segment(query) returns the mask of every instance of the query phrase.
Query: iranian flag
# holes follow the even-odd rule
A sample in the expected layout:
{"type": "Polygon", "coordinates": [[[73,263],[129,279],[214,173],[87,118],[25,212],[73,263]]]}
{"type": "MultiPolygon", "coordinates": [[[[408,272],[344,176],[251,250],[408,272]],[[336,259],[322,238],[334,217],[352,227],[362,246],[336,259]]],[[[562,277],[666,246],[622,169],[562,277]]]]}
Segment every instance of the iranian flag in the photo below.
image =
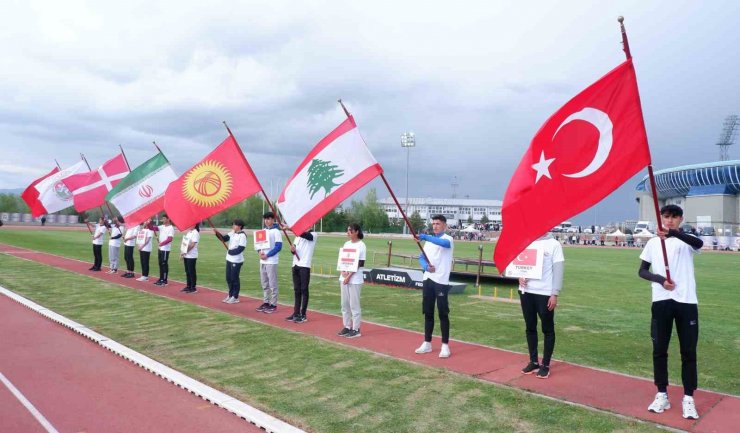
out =
{"type": "Polygon", "coordinates": [[[106,195],[105,200],[113,204],[121,213],[127,222],[137,224],[164,209],[164,194],[169,184],[178,178],[168,160],[162,153],[159,153],[132,171],[106,195]]]}
{"type": "Polygon", "coordinates": [[[349,116],[346,120],[320,141],[305,158],[288,181],[277,202],[284,219],[294,233],[301,234],[354,193],[383,172],[382,168],[375,159],[367,147],[359,132],[353,117],[349,116]]]}

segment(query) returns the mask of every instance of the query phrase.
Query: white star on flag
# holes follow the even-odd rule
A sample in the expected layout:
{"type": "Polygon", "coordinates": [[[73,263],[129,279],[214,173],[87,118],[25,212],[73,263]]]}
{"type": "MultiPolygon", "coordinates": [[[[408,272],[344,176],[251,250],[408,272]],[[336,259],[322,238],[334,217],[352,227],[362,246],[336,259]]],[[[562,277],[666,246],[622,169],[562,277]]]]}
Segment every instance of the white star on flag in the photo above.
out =
{"type": "Polygon", "coordinates": [[[536,175],[535,185],[540,179],[540,178],[544,176],[550,179],[552,179],[549,171],[549,167],[555,159],[555,158],[550,159],[546,159],[543,150],[541,153],[540,159],[537,163],[532,165],[532,169],[536,170],[537,174],[536,175]]]}

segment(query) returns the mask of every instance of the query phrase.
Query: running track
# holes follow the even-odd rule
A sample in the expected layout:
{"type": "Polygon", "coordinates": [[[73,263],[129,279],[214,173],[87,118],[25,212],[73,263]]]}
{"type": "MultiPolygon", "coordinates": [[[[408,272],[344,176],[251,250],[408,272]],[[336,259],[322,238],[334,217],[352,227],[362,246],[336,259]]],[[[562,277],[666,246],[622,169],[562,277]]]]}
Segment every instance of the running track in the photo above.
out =
{"type": "Polygon", "coordinates": [[[283,321],[284,312],[291,310],[284,306],[275,314],[265,314],[254,311],[262,300],[241,296],[241,304],[229,305],[220,302],[225,292],[200,286],[197,295],[185,295],[178,290],[184,285],[174,282],[162,289],[149,282],[141,282],[104,273],[88,272],[89,263],[41,252],[0,244],[0,252],[82,274],[98,279],[165,297],[206,307],[277,327],[316,336],[323,339],[428,366],[447,369],[485,381],[521,389],[553,398],[691,432],[737,433],[740,429],[740,397],[703,390],[695,392],[696,405],[701,417],[698,421],[686,420],[681,417],[680,403],[682,395],[682,387],[670,386],[669,393],[673,408],[662,414],[652,414],[645,409],[655,395],[655,387],[650,380],[558,361],[552,363],[552,376],[546,380],[537,379],[532,375],[522,376],[518,370],[529,361],[526,355],[485,346],[453,340],[450,344],[453,356],[445,360],[436,357],[440,343],[437,337],[434,341],[435,353],[418,355],[413,352],[422,339],[420,333],[367,322],[363,323],[361,338],[347,339],[337,336],[336,332],[342,323],[336,315],[310,311],[308,323],[299,324],[283,321]]]}

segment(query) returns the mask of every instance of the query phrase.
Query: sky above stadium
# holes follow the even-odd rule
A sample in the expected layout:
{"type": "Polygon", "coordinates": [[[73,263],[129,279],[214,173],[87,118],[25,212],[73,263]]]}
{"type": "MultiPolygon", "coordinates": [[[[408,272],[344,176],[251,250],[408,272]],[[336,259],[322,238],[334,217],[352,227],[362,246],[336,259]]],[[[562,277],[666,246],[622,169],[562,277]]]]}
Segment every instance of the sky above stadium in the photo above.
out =
{"type": "MultiPolygon", "coordinates": [[[[624,15],[635,64],[655,169],[718,160],[717,142],[725,116],[740,113],[739,58],[735,51],[740,39],[740,2],[628,1],[599,6],[597,2],[523,2],[487,1],[454,3],[431,1],[298,2],[276,0],[243,2],[159,2],[5,1],[3,6],[4,24],[0,30],[0,95],[0,189],[22,188],[54,166],[54,158],[64,167],[77,162],[82,151],[94,167],[114,156],[122,144],[133,167],[155,154],[151,142],[155,139],[180,174],[226,138],[222,120],[227,121],[267,192],[276,195],[311,147],[345,118],[336,100],[342,97],[399,197],[406,196],[406,152],[400,145],[400,133],[413,130],[417,146],[411,150],[409,196],[451,198],[455,182],[457,197],[502,199],[513,171],[540,125],[562,104],[624,60],[616,16],[624,15]]],[[[573,219],[582,224],[603,223],[637,217],[634,188],[644,171],[595,207],[573,219]]],[[[740,159],[740,143],[730,148],[730,159],[740,159]]],[[[388,196],[380,180],[375,182],[379,197],[388,196]]]]}

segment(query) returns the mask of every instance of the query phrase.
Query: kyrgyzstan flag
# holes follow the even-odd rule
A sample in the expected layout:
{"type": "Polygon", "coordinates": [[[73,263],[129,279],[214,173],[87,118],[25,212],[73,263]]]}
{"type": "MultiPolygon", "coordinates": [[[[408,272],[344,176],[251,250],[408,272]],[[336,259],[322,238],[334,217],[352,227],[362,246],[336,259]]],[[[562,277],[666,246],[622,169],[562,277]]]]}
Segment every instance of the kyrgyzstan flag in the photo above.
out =
{"type": "Polygon", "coordinates": [[[47,174],[33,181],[24,191],[21,195],[21,197],[29,207],[34,218],[42,215],[48,213],[42,202],[39,201],[39,192],[36,188],[37,184],[60,171],[56,167],[47,174]]]}
{"type": "Polygon", "coordinates": [[[238,203],[260,191],[261,187],[250,166],[234,138],[230,135],[215,149],[202,160],[170,184],[166,190],[164,200],[164,210],[177,228],[182,231],[207,218],[238,203]]]}
{"type": "Polygon", "coordinates": [[[320,141],[309,153],[288,181],[277,202],[286,222],[294,233],[299,234],[303,233],[325,215],[354,193],[384,171],[371,154],[359,132],[353,117],[349,116],[346,120],[320,141]]]}
{"type": "Polygon", "coordinates": [[[129,170],[123,155],[119,155],[106,162],[95,170],[67,177],[63,181],[72,194],[75,208],[79,213],[104,204],[106,194],[124,178],[128,175],[129,170]]]}
{"type": "Polygon", "coordinates": [[[569,101],[549,118],[536,134],[511,179],[504,197],[502,208],[503,231],[494,251],[494,263],[502,272],[512,260],[533,241],[557,225],[597,203],[650,163],[650,156],[634,68],[631,60],[627,60],[569,101]]]}

